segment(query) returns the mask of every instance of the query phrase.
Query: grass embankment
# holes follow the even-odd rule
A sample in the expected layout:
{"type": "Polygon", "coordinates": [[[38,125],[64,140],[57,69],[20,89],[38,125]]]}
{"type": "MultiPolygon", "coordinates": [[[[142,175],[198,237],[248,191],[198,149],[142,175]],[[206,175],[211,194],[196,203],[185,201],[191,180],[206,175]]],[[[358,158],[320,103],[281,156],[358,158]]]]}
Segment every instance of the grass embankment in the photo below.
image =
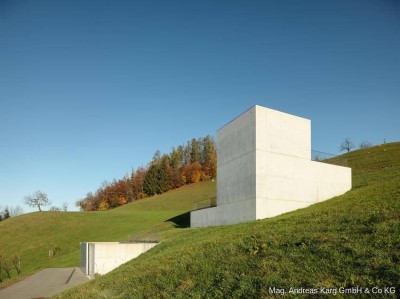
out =
{"type": "MultiPolygon", "coordinates": [[[[65,267],[76,266],[80,264],[80,248],[79,243],[83,241],[128,241],[132,234],[145,231],[150,233],[157,232],[180,226],[188,226],[189,215],[184,213],[190,211],[193,207],[193,202],[201,200],[208,200],[215,196],[216,182],[205,182],[200,184],[189,185],[164,194],[125,205],[116,209],[103,212],[37,212],[14,217],[0,222],[0,254],[10,260],[15,254],[19,254],[21,258],[22,276],[28,275],[41,269],[51,267],[65,267]],[[57,247],[59,248],[53,259],[49,259],[49,251],[57,247]]],[[[5,280],[0,287],[4,287],[17,279],[16,271],[12,270],[12,280],[5,280]]]]}
{"type": "MultiPolygon", "coordinates": [[[[113,271],[86,284],[61,294],[59,298],[244,298],[263,298],[272,296],[269,292],[270,287],[283,288],[287,291],[291,287],[318,288],[361,287],[397,287],[398,296],[400,281],[400,143],[394,143],[352,152],[337,158],[333,162],[347,165],[353,168],[353,189],[346,194],[313,206],[269,219],[230,226],[176,230],[170,229],[162,234],[163,242],[145,254],[113,271]]],[[[332,294],[319,294],[319,297],[332,297],[332,294]]],[[[338,293],[336,297],[343,297],[347,295],[338,293]]]]}

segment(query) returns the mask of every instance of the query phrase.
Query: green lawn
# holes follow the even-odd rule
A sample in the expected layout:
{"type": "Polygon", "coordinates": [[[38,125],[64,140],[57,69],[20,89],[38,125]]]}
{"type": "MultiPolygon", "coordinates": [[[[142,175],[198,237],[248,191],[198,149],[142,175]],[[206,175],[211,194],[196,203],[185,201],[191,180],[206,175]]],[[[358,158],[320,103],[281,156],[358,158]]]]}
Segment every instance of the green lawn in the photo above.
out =
{"type": "MultiPolygon", "coordinates": [[[[396,287],[397,294],[385,294],[394,298],[399,294],[400,274],[400,142],[352,152],[336,159],[353,167],[353,189],[346,194],[318,204],[274,218],[223,227],[171,229],[163,233],[163,242],[138,258],[91,282],[61,294],[58,298],[270,298],[270,288],[281,288],[288,291],[290,287],[315,289],[319,292],[330,289],[350,293],[353,287],[372,288],[396,287]]],[[[329,298],[333,295],[320,293],[316,298],[329,298]]],[[[335,297],[350,297],[343,293],[337,293],[335,297]]],[[[371,297],[364,293],[357,298],[371,297]]],[[[297,299],[300,295],[286,294],[297,299]]]]}
{"type": "MultiPolygon", "coordinates": [[[[346,194],[318,204],[273,218],[235,225],[207,228],[188,228],[188,211],[192,209],[193,202],[212,199],[215,195],[215,182],[207,182],[188,186],[106,212],[67,213],[57,212],[46,212],[24,215],[0,223],[0,242],[4,255],[10,255],[19,251],[22,257],[22,268],[25,274],[41,268],[79,265],[79,241],[101,241],[128,240],[131,233],[157,234],[163,242],[146,253],[111,272],[88,283],[60,294],[58,298],[269,298],[269,287],[283,288],[287,291],[289,287],[320,288],[383,287],[397,287],[397,293],[392,298],[399,294],[400,276],[400,143],[392,143],[352,152],[333,159],[329,162],[350,166],[353,170],[353,189],[346,194]],[[61,248],[54,259],[49,260],[47,255],[52,243],[61,248]]],[[[329,294],[319,294],[318,298],[330,298],[329,294]]],[[[342,294],[337,294],[336,298],[349,297],[342,294]]]]}
{"type": "MultiPolygon", "coordinates": [[[[123,206],[119,208],[103,212],[39,212],[22,215],[0,222],[0,254],[9,259],[19,253],[21,257],[22,275],[28,275],[43,268],[52,267],[63,267],[76,266],[80,264],[80,248],[79,243],[83,241],[128,241],[132,234],[137,235],[138,232],[148,232],[161,231],[181,226],[188,226],[188,214],[184,214],[193,208],[193,202],[200,200],[206,200],[215,196],[216,182],[206,182],[183,187],[179,189],[123,206]],[[53,259],[49,259],[49,251],[57,246],[59,250],[53,259]],[[175,217],[183,214],[185,217],[175,217]]],[[[0,286],[4,286],[10,282],[5,281],[0,286]]],[[[14,279],[18,278],[13,270],[14,279]]]]}

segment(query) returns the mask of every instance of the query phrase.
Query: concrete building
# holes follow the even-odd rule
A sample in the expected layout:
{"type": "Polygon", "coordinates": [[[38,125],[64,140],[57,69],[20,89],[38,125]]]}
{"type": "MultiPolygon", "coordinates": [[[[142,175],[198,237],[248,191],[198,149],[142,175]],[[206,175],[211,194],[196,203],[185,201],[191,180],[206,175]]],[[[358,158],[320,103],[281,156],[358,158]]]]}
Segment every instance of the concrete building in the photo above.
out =
{"type": "Polygon", "coordinates": [[[151,249],[159,243],[130,243],[108,242],[81,242],[81,269],[86,276],[93,278],[95,274],[105,274],[113,270],[123,264],[137,257],[141,254],[151,249]]]}
{"type": "Polygon", "coordinates": [[[212,208],[204,209],[191,212],[191,227],[212,226],[239,223],[276,216],[291,211],[340,195],[351,189],[351,168],[311,161],[311,120],[255,105],[219,130],[217,134],[217,206],[212,208]]]}

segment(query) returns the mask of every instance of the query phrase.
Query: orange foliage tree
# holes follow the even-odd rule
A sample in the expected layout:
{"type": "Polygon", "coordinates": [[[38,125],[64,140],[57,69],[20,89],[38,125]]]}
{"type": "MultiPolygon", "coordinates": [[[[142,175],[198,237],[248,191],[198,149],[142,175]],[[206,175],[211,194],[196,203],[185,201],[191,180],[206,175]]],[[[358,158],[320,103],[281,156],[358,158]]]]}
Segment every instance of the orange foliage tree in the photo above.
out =
{"type": "Polygon", "coordinates": [[[147,167],[140,167],[136,171],[132,171],[131,176],[119,180],[115,180],[111,183],[104,182],[100,188],[94,193],[88,193],[85,198],[77,201],[76,205],[85,211],[105,210],[147,197],[146,191],[152,194],[165,192],[171,188],[178,188],[183,185],[216,178],[217,160],[215,143],[212,137],[209,135],[203,138],[193,139],[187,142],[186,145],[180,145],[168,154],[161,155],[158,150],[147,167]],[[155,186],[155,191],[150,191],[149,186],[155,186]],[[147,176],[146,189],[145,188],[145,182],[147,176]],[[150,179],[154,181],[149,185],[150,179]],[[151,170],[152,174],[147,173],[151,170]]]}

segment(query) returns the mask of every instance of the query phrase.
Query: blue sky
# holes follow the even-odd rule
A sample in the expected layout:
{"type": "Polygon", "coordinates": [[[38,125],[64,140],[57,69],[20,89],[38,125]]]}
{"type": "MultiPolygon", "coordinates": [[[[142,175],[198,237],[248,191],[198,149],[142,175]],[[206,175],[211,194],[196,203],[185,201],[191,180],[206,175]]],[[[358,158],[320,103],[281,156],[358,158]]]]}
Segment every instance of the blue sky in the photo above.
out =
{"type": "Polygon", "coordinates": [[[253,105],[257,104],[312,119],[312,149],[336,154],[343,139],[349,136],[357,145],[365,140],[375,144],[400,140],[400,2],[395,0],[278,1],[160,1],[2,0],[0,7],[0,206],[22,206],[26,212],[32,210],[23,206],[23,197],[38,190],[45,191],[57,207],[67,201],[70,210],[75,209],[74,202],[99,187],[102,181],[121,178],[133,168],[146,165],[155,151],[169,152],[171,147],[208,134],[215,136],[216,130],[253,105]]]}

